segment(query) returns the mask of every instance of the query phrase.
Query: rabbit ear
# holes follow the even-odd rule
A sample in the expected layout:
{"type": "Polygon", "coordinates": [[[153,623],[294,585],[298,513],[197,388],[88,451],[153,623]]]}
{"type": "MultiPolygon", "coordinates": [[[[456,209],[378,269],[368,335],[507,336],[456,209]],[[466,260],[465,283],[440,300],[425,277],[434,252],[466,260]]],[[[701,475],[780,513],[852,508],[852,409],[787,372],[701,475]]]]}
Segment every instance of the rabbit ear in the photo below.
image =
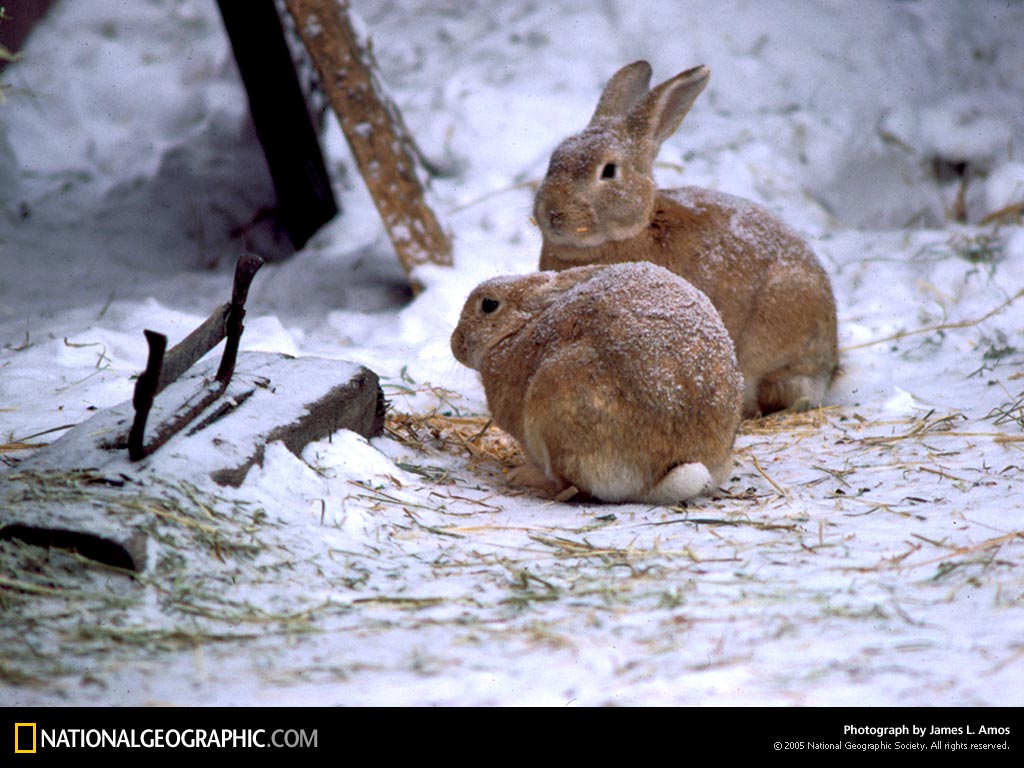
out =
{"type": "Polygon", "coordinates": [[[625,116],[649,90],[652,68],[648,62],[641,60],[625,66],[616,72],[603,91],[599,103],[591,120],[591,125],[600,118],[612,116],[625,116]]]}
{"type": "Polygon", "coordinates": [[[631,111],[627,119],[631,133],[638,137],[652,141],[655,151],[665,139],[674,133],[696,99],[706,86],[710,75],[710,70],[702,65],[683,72],[651,90],[631,111]]]}

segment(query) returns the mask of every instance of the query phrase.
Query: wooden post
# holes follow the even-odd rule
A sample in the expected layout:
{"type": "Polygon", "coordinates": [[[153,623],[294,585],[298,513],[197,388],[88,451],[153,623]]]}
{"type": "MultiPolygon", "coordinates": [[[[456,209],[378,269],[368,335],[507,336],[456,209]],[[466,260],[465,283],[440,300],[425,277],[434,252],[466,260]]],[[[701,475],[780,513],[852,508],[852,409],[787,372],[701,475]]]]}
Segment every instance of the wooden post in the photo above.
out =
{"type": "Polygon", "coordinates": [[[369,43],[359,40],[348,17],[348,2],[344,0],[286,0],[287,8],[294,18],[300,35],[320,75],[323,87],[336,114],[399,258],[408,274],[419,264],[431,263],[447,266],[452,265],[452,250],[450,240],[425,200],[420,178],[425,175],[412,138],[408,132],[395,105],[387,98],[376,74],[376,66],[369,43]]]}
{"type": "Polygon", "coordinates": [[[35,25],[44,17],[53,0],[6,0],[0,7],[0,72],[10,62],[18,58],[27,38],[35,25]]]}
{"type": "Polygon", "coordinates": [[[339,212],[320,147],[318,130],[311,118],[274,0],[218,0],[218,5],[247,94],[254,126],[264,152],[277,195],[275,222],[285,230],[294,249],[300,250],[318,230],[339,212]]]}

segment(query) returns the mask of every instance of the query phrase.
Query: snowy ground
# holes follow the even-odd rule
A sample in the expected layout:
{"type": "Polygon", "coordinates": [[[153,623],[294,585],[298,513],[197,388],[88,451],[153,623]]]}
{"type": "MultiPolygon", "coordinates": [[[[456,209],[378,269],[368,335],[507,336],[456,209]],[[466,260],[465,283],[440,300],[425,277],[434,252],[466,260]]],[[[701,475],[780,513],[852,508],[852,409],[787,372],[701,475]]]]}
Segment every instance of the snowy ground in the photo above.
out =
{"type": "MultiPolygon", "coordinates": [[[[263,268],[252,289],[243,348],[347,359],[377,370],[396,411],[418,426],[422,447],[393,435],[367,442],[346,433],[310,446],[301,460],[276,445],[237,491],[174,475],[153,492],[181,500],[182,479],[196,484],[188,511],[208,526],[182,525],[153,547],[156,566],[136,581],[56,551],[0,543],[0,702],[7,704],[599,704],[1024,705],[1024,494],[1024,235],[1019,214],[988,217],[1024,199],[1024,4],[999,2],[647,2],[352,0],[373,36],[383,74],[424,152],[449,172],[433,184],[434,201],[454,236],[456,268],[422,270],[425,292],[410,303],[394,256],[335,124],[325,138],[344,213],[292,260],[263,268]],[[507,487],[498,466],[430,438],[427,415],[476,416],[485,411],[480,384],[451,358],[447,341],[466,293],[486,276],[535,269],[540,237],[529,221],[531,194],[557,141],[584,125],[609,74],[637,57],[651,60],[658,81],[700,62],[712,68],[711,84],[659,158],[662,185],[702,184],[761,201],[807,235],[834,280],[845,371],[821,412],[746,423],[737,444],[735,474],[721,496],[681,509],[552,502],[507,487]],[[963,162],[969,179],[957,204],[963,162]]],[[[191,0],[118,4],[62,2],[30,40],[23,61],[3,72],[6,101],[0,108],[0,457],[13,474],[35,449],[101,410],[128,399],[146,356],[143,327],[181,338],[227,297],[238,244],[225,235],[272,198],[214,3],[191,0]]]]}

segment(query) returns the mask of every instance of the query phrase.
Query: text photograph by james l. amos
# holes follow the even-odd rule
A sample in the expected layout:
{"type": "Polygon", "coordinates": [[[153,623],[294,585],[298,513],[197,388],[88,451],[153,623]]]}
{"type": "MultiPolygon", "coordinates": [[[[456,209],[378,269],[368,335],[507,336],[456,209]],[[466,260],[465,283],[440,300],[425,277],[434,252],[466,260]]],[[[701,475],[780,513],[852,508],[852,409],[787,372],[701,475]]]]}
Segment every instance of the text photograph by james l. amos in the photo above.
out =
{"type": "Polygon", "coordinates": [[[859,751],[864,752],[996,752],[1005,754],[1016,751],[1016,735],[1020,730],[1020,711],[1016,709],[989,710],[983,713],[967,710],[937,710],[933,711],[887,710],[883,715],[865,719],[856,709],[818,711],[804,724],[789,723],[779,729],[787,733],[802,732],[803,736],[797,739],[776,739],[771,746],[777,752],[859,751]]]}

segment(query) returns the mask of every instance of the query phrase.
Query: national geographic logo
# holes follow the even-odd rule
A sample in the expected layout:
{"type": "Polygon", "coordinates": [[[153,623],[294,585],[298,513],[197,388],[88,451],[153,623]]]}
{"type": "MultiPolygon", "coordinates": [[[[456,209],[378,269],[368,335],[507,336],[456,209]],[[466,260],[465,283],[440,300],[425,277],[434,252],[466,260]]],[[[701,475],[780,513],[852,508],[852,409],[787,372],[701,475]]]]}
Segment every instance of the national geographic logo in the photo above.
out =
{"type": "Polygon", "coordinates": [[[37,727],[36,723],[15,723],[14,744],[14,752],[17,754],[32,754],[36,753],[37,743],[37,727]]]}
{"type": "Polygon", "coordinates": [[[38,723],[14,723],[14,754],[34,754],[38,751],[73,749],[185,749],[318,749],[318,730],[253,728],[133,728],[73,727],[38,727],[38,723]]]}

